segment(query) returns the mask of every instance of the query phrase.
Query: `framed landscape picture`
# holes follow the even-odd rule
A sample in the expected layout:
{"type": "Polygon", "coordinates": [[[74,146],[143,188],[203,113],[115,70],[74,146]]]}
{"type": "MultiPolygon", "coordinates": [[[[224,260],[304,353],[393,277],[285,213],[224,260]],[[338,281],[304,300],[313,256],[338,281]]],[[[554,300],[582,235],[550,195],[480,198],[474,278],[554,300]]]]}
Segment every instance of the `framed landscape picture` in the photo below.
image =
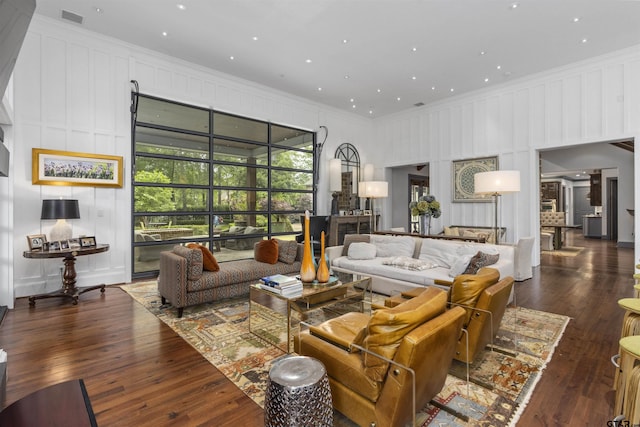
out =
{"type": "Polygon", "coordinates": [[[32,184],[37,185],[83,186],[102,187],[112,187],[119,188],[123,187],[123,156],[114,156],[32,148],[32,184]]]}
{"type": "Polygon", "coordinates": [[[474,187],[474,175],[477,173],[498,170],[498,156],[488,157],[459,160],[453,161],[452,176],[453,202],[487,202],[491,201],[491,197],[487,195],[476,195],[474,187]]]}

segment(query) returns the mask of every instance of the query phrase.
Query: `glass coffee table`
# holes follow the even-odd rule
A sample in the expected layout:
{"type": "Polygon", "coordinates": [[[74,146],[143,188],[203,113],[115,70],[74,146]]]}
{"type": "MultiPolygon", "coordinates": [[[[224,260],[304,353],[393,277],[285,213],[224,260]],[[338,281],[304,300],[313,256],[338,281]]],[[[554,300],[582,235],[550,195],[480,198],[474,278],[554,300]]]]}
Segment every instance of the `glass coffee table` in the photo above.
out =
{"type": "Polygon", "coordinates": [[[288,353],[293,351],[293,335],[299,327],[301,321],[312,323],[320,322],[347,312],[355,311],[371,313],[372,293],[371,278],[367,276],[341,273],[336,273],[337,281],[327,284],[305,283],[303,287],[302,295],[288,298],[263,288],[260,284],[250,285],[249,314],[249,328],[250,332],[288,353]]]}

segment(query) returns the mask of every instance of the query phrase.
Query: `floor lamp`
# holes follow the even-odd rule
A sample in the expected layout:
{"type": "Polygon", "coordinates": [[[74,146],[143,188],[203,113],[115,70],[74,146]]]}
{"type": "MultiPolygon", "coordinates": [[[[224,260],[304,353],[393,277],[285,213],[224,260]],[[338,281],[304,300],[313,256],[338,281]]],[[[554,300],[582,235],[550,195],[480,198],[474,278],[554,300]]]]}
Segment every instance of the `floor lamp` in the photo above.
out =
{"type": "Polygon", "coordinates": [[[494,203],[494,229],[495,243],[500,244],[500,238],[498,226],[498,200],[499,196],[508,193],[520,192],[520,171],[514,170],[499,170],[497,171],[482,172],[474,174],[474,190],[476,194],[492,195],[494,203]]]}
{"type": "Polygon", "coordinates": [[[379,198],[383,198],[388,197],[388,183],[385,181],[363,181],[358,184],[360,185],[359,192],[359,197],[367,198],[371,198],[371,215],[373,223],[373,226],[370,225],[370,230],[373,230],[375,232],[377,227],[376,222],[374,206],[374,199],[379,198]]]}

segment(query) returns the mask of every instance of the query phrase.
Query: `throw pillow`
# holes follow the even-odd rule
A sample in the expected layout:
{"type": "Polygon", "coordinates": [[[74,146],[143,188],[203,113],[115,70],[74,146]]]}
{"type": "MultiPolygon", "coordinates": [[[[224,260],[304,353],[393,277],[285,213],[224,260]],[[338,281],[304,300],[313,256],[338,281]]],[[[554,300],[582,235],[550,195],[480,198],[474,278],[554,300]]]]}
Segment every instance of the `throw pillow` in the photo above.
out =
{"type": "Polygon", "coordinates": [[[376,256],[376,246],[370,243],[360,242],[355,242],[350,244],[347,255],[349,259],[358,260],[363,260],[374,259],[376,256]]]}
{"type": "Polygon", "coordinates": [[[459,229],[458,227],[444,227],[444,235],[447,236],[460,236],[459,229]]]}
{"type": "Polygon", "coordinates": [[[355,242],[364,242],[369,243],[370,241],[370,237],[369,235],[347,234],[344,238],[344,244],[343,249],[342,256],[347,256],[350,245],[355,242]]]}
{"type": "Polygon", "coordinates": [[[449,272],[449,277],[455,277],[464,273],[466,270],[473,255],[463,255],[458,258],[454,263],[451,268],[449,272]]]}
{"type": "Polygon", "coordinates": [[[463,274],[473,274],[477,273],[480,268],[488,266],[496,263],[499,259],[499,254],[488,254],[480,251],[472,257],[466,269],[463,274]]]}
{"type": "Polygon", "coordinates": [[[419,271],[433,268],[438,265],[426,261],[404,256],[398,256],[396,257],[391,257],[386,259],[381,263],[384,265],[390,265],[396,267],[414,271],[419,271]]]}
{"type": "Polygon", "coordinates": [[[198,249],[202,252],[203,258],[203,269],[209,271],[219,271],[220,269],[217,261],[214,256],[207,247],[196,243],[190,243],[186,246],[191,249],[198,249]]]}
{"type": "Polygon", "coordinates": [[[278,244],[275,238],[268,240],[263,240],[255,244],[254,249],[254,259],[257,261],[266,263],[270,264],[274,264],[278,262],[278,244]]]}
{"type": "Polygon", "coordinates": [[[278,246],[278,261],[288,264],[293,264],[296,258],[298,249],[298,243],[294,240],[286,240],[276,239],[278,246]]]}

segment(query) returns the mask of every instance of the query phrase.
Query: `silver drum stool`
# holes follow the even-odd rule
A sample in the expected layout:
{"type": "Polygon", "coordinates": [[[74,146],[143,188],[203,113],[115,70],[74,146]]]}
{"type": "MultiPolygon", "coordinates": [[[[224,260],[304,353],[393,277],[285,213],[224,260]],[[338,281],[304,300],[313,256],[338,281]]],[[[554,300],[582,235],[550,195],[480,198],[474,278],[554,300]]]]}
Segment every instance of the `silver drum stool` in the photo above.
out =
{"type": "Polygon", "coordinates": [[[333,426],[333,406],[329,382],[324,365],[316,359],[305,356],[290,356],[281,359],[273,364],[270,370],[265,400],[265,427],[298,426],[333,426]]]}

